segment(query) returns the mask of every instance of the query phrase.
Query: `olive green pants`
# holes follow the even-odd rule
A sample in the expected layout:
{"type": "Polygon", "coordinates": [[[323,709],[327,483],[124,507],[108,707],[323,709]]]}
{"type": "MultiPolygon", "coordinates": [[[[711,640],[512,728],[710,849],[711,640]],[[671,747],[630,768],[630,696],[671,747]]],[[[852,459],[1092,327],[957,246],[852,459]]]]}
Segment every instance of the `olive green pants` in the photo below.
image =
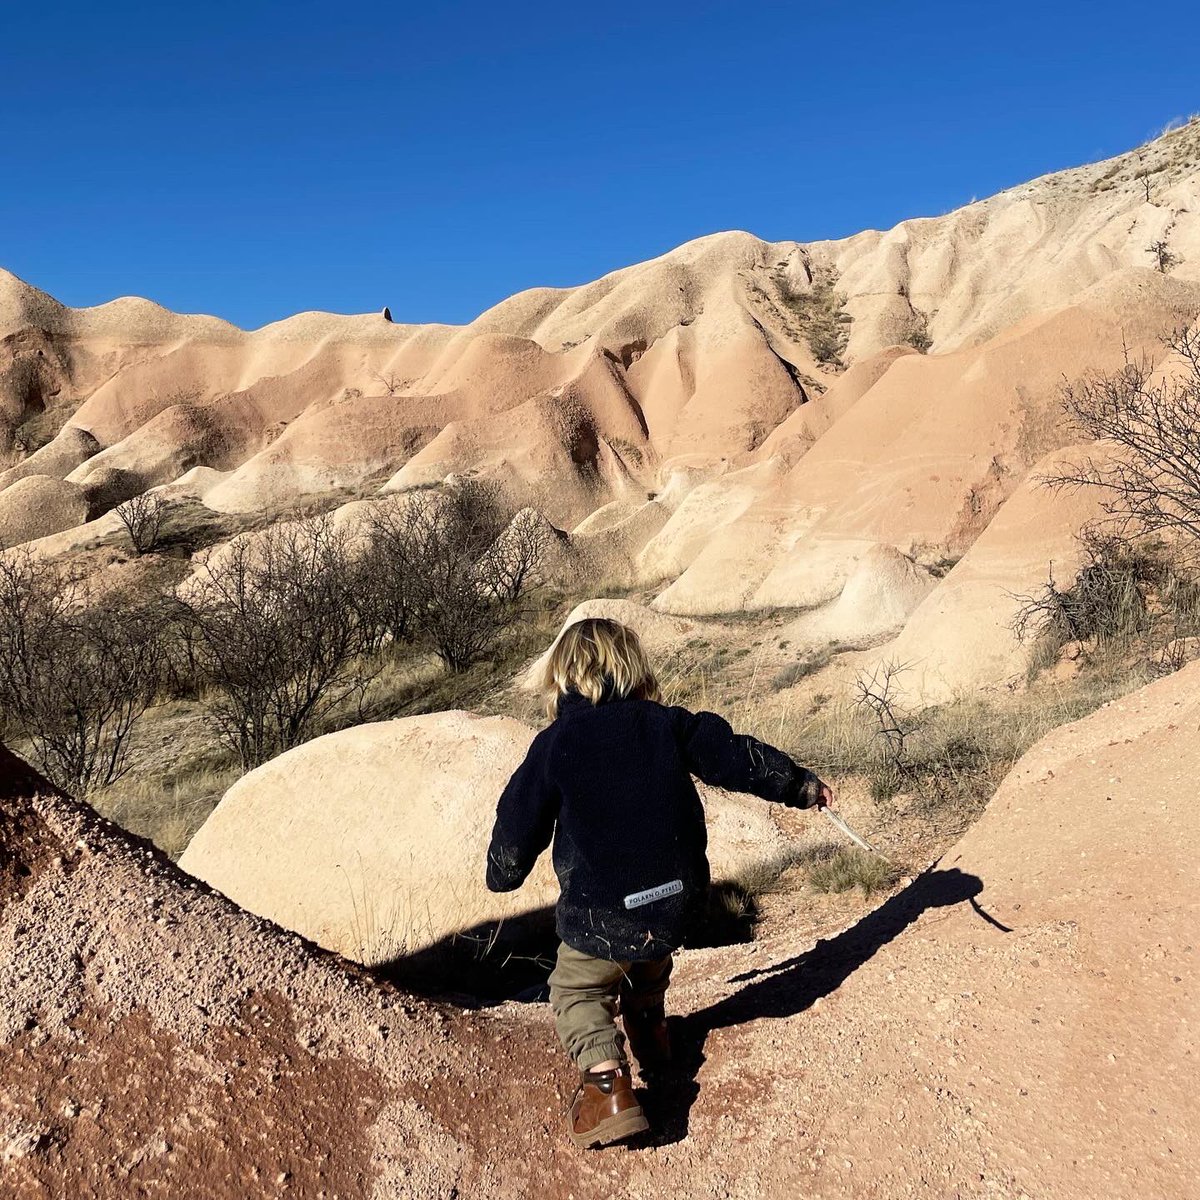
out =
{"type": "Polygon", "coordinates": [[[549,977],[551,1005],[559,1038],[567,1052],[581,1070],[606,1060],[626,1061],[624,1034],[616,1028],[615,1019],[618,1012],[660,1006],[668,986],[672,965],[672,956],[650,961],[613,961],[593,957],[560,943],[555,967],[549,977]]]}

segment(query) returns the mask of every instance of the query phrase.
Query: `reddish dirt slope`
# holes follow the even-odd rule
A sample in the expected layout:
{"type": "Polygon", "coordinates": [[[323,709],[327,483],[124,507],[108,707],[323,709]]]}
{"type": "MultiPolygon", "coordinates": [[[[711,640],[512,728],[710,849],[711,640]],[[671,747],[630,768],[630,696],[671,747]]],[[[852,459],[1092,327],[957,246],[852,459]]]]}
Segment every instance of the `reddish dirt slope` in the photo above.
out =
{"type": "Polygon", "coordinates": [[[0,896],[0,1194],[7,1196],[535,1196],[876,1197],[1191,1197],[1197,1172],[1195,930],[1197,926],[1195,780],[1200,770],[1200,663],[1047,738],[1018,764],[980,821],[941,863],[845,933],[811,947],[783,929],[759,944],[685,954],[674,999],[683,1064],[671,1090],[652,1100],[659,1144],[580,1155],[564,1143],[559,1120],[570,1078],[553,1045],[543,1009],[514,1005],[474,1014],[414,1001],[226,902],[84,808],[60,797],[28,798],[35,784],[9,757],[0,763],[3,887],[0,896]]]}

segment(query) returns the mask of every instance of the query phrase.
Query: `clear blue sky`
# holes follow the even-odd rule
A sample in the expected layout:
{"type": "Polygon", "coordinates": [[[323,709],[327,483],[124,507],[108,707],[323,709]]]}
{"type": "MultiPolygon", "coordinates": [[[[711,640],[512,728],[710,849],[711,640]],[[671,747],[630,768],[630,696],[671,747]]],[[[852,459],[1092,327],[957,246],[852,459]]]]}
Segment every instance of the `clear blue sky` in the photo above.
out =
{"type": "Polygon", "coordinates": [[[410,4],[204,1],[188,5],[95,1],[0,5],[0,264],[73,306],[139,293],[181,311],[211,312],[251,327],[309,307],[359,313],[390,303],[395,319],[463,321],[521,287],[579,283],[712,231],[741,227],[768,239],[836,237],[915,215],[937,214],[1040,173],[1118,153],[1200,107],[1200,36],[1194,3],[1125,4],[1093,2],[778,4],[675,1],[619,6],[570,3],[410,4]]]}

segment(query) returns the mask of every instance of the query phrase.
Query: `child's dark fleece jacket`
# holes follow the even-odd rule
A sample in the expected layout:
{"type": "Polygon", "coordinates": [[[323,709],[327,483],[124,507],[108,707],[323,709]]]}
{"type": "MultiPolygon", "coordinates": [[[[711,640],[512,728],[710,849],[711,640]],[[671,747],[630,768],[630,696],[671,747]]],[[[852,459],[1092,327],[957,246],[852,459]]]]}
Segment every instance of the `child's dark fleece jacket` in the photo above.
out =
{"type": "Polygon", "coordinates": [[[568,946],[593,956],[617,961],[657,959],[677,949],[706,894],[709,880],[705,815],[691,775],[713,785],[801,808],[816,802],[819,781],[784,753],[749,736],[736,734],[720,716],[632,698],[593,702],[571,691],[560,698],[557,718],[534,738],[526,757],[502,792],[488,854],[487,886],[498,893],[519,887],[553,837],[553,862],[562,893],[557,908],[557,934],[568,946]]]}

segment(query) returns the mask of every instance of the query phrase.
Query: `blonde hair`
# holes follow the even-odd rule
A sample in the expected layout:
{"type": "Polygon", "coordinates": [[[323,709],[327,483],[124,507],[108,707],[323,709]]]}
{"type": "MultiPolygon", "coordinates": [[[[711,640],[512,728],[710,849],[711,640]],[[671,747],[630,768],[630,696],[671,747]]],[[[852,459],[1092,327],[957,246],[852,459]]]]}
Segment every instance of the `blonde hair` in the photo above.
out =
{"type": "Polygon", "coordinates": [[[661,700],[660,688],[637,634],[627,626],[606,618],[586,618],[567,627],[552,650],[544,673],[543,686],[547,696],[546,710],[551,719],[557,715],[560,698],[568,691],[576,691],[595,704],[604,699],[635,698],[653,700],[661,700]]]}

